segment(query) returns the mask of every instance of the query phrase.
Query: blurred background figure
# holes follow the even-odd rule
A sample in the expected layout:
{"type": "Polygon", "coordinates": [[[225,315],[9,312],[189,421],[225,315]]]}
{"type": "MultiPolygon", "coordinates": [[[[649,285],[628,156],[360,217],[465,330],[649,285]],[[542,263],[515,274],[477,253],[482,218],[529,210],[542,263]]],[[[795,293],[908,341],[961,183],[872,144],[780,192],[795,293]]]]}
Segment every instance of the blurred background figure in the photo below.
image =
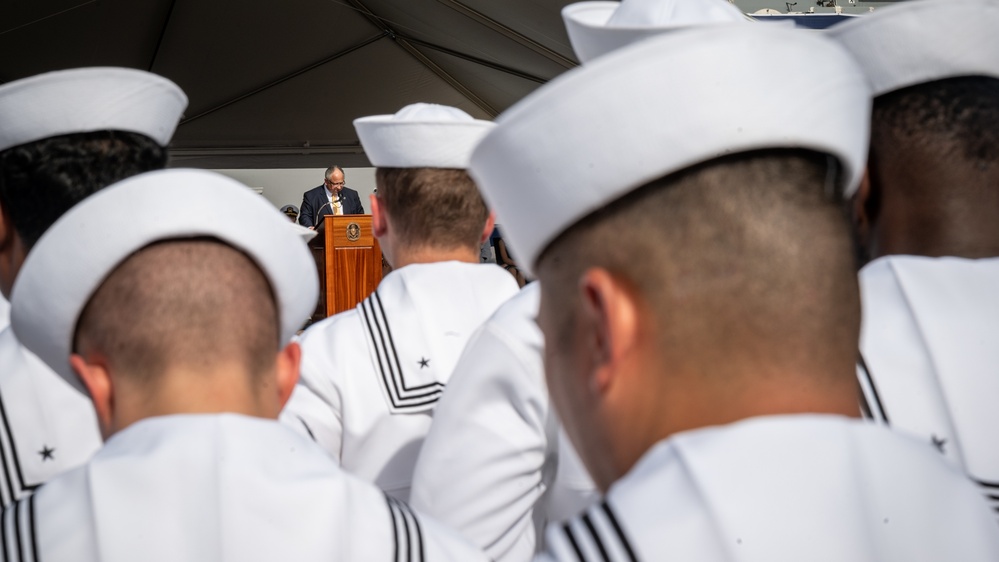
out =
{"type": "Polygon", "coordinates": [[[298,216],[299,215],[298,208],[293,205],[289,204],[280,208],[280,211],[286,215],[292,222],[297,222],[298,216]]]}

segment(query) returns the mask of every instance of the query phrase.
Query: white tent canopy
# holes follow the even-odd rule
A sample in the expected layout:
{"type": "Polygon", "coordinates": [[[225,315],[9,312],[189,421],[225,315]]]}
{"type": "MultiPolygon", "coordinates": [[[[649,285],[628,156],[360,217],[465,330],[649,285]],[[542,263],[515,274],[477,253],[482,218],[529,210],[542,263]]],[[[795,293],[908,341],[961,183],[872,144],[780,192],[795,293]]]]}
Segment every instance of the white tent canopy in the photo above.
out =
{"type": "Polygon", "coordinates": [[[211,168],[317,168],[335,161],[344,166],[368,166],[351,123],[355,117],[394,112],[406,104],[421,101],[454,105],[479,118],[492,118],[543,83],[577,64],[558,14],[568,0],[141,0],[48,0],[44,2],[9,2],[0,4],[0,83],[51,70],[84,66],[113,65],[150,70],[178,82],[191,101],[172,144],[172,165],[211,168]]]}

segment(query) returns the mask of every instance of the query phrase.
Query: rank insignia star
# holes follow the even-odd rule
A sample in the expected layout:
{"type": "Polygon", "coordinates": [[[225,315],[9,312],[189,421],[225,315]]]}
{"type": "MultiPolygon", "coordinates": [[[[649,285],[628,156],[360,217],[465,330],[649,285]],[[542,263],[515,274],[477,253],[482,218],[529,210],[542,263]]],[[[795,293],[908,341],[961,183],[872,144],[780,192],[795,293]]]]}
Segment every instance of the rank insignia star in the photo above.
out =
{"type": "Polygon", "coordinates": [[[938,438],[934,433],[931,438],[932,445],[942,454],[945,452],[944,449],[947,439],[945,438],[938,438]]]}
{"type": "Polygon", "coordinates": [[[419,364],[421,369],[423,368],[427,368],[429,365],[429,359],[423,358],[421,357],[419,364]]]}
{"type": "Polygon", "coordinates": [[[54,460],[53,454],[55,449],[51,448],[44,444],[42,450],[38,451],[38,454],[40,454],[43,462],[47,460],[54,460]]]}

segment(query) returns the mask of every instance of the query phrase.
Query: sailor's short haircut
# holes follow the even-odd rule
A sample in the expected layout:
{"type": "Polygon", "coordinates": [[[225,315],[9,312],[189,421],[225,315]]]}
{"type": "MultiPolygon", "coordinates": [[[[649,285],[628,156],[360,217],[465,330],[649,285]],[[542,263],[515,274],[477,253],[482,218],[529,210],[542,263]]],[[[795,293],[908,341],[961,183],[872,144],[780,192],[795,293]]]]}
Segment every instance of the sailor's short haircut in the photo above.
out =
{"type": "Polygon", "coordinates": [[[377,168],[376,175],[379,201],[389,216],[401,242],[412,247],[429,247],[446,249],[461,248],[477,248],[489,212],[474,182],[466,170],[430,168],[377,168]]]}
{"type": "MultiPolygon", "coordinates": [[[[993,220],[998,192],[994,178],[999,178],[999,79],[981,76],[945,79],[921,84],[891,92],[875,98],[873,105],[869,170],[872,188],[870,195],[864,202],[866,214],[871,217],[880,217],[884,189],[895,188],[912,205],[933,217],[943,200],[952,211],[960,208],[966,218],[988,222],[993,220]],[[900,166],[907,170],[919,165],[930,166],[946,171],[951,178],[962,178],[948,184],[944,189],[932,182],[893,181],[900,166]],[[909,154],[920,153],[920,161],[912,161],[909,154]]],[[[952,246],[940,251],[948,253],[958,251],[952,246]]]]}
{"type": "MultiPolygon", "coordinates": [[[[0,206],[29,250],[50,226],[69,209],[93,193],[115,182],[140,173],[165,167],[167,162],[167,150],[152,139],[141,134],[121,131],[98,131],[57,136],[13,147],[0,153],[0,206]]],[[[136,220],[141,220],[141,209],[130,209],[123,212],[136,213],[136,220]]]]}
{"type": "Polygon", "coordinates": [[[277,305],[269,283],[264,273],[247,255],[215,239],[198,238],[157,242],[135,253],[116,268],[95,292],[81,314],[74,339],[74,352],[97,351],[105,355],[116,372],[142,383],[154,383],[168,369],[182,368],[195,373],[206,373],[221,365],[237,365],[254,377],[273,367],[280,340],[277,305]]]}
{"type": "Polygon", "coordinates": [[[539,258],[537,271],[546,295],[555,297],[554,320],[564,334],[572,317],[577,281],[588,267],[602,267],[634,290],[657,319],[656,337],[661,346],[689,345],[692,353],[758,352],[799,354],[853,360],[859,331],[859,293],[848,221],[844,209],[836,161],[826,155],[804,150],[772,149],[726,156],[653,181],[578,222],[549,245],[539,258]]]}
{"type": "Polygon", "coordinates": [[[888,93],[874,99],[872,121],[872,137],[875,143],[890,143],[883,148],[904,151],[906,146],[914,143],[933,147],[943,159],[959,159],[977,166],[996,165],[999,161],[999,78],[979,76],[944,79],[921,84],[888,93]]]}

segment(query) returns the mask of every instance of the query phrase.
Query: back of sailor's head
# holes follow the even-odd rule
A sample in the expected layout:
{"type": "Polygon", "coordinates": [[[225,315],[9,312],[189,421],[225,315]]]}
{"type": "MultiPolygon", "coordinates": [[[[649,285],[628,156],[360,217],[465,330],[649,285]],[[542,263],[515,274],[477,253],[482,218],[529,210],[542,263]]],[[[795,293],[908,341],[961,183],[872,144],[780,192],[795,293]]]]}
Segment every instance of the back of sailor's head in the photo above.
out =
{"type": "MultiPolygon", "coordinates": [[[[88,361],[106,361],[112,377],[151,397],[175,375],[200,376],[205,381],[220,373],[232,373],[256,389],[273,388],[274,358],[302,324],[314,306],[318,290],[310,255],[295,227],[268,202],[237,181],[209,172],[190,170],[166,170],[138,175],[116,184],[84,200],[56,222],[28,257],[12,294],[12,324],[20,340],[77,390],[86,392],[83,382],[69,363],[74,353],[88,361]],[[225,205],[238,219],[219,222],[214,210],[225,205]],[[147,220],[135,222],[125,210],[147,207],[147,220]]],[[[210,405],[213,395],[199,392],[195,383],[189,394],[210,405]]]]}
{"type": "Polygon", "coordinates": [[[861,240],[873,257],[887,253],[978,256],[999,255],[999,123],[999,3],[994,0],[955,0],[947,2],[913,0],[831,28],[828,33],[853,53],[873,85],[875,98],[872,119],[869,190],[865,189],[857,203],[861,240]]]}
{"type": "Polygon", "coordinates": [[[114,371],[128,377],[135,383],[155,388],[165,373],[179,368],[191,373],[209,373],[224,368],[232,368],[258,378],[273,368],[276,353],[280,348],[280,334],[276,303],[266,276],[247,254],[215,239],[173,239],[154,243],[137,251],[115,268],[101,284],[80,315],[74,339],[74,351],[85,356],[95,352],[105,355],[114,371]]]}
{"type": "MultiPolygon", "coordinates": [[[[473,155],[471,170],[508,234],[513,249],[543,283],[540,323],[546,334],[547,376],[561,414],[567,403],[577,410],[567,423],[575,439],[587,433],[610,436],[584,456],[597,460],[600,447],[616,449],[619,470],[635,460],[625,442],[648,438],[669,424],[723,423],[747,414],[747,404],[726,408],[767,381],[794,381],[790,386],[809,389],[813,398],[835,387],[837,406],[856,407],[853,377],[860,308],[847,222],[841,210],[843,194],[853,193],[859,181],[866,152],[870,90],[852,58],[828,39],[797,30],[731,24],[678,31],[652,38],[589,62],[586,67],[567,73],[497,118],[497,128],[483,140],[473,155]],[[629,370],[643,383],[606,395],[598,367],[629,345],[612,333],[616,320],[634,326],[629,370]],[[821,92],[831,105],[821,113],[785,114],[753,109],[768,106],[775,88],[787,95],[811,97],[821,92]],[[711,414],[679,421],[684,416],[662,404],[682,398],[704,415],[706,406],[690,384],[730,389],[724,400],[716,400],[711,414]],[[659,429],[641,428],[628,435],[621,413],[651,407],[636,416],[659,429]],[[755,62],[790,56],[785,65],[757,65],[755,62]],[[516,168],[518,182],[506,182],[504,170],[516,168]],[[630,321],[619,315],[623,309],[635,314],[630,321]]],[[[778,413],[788,407],[774,399],[752,405],[761,413],[778,413]]],[[[799,408],[823,408],[803,397],[799,408]]]]}
{"type": "Polygon", "coordinates": [[[187,104],[187,97],[174,83],[157,75],[133,69],[96,67],[51,72],[0,85],[0,199],[6,219],[10,221],[26,247],[30,248],[53,222],[73,205],[92,193],[114,182],[145,171],[163,168],[167,160],[166,147],[187,104]]]}
{"type": "MultiPolygon", "coordinates": [[[[661,321],[649,334],[665,349],[680,350],[692,365],[721,378],[743,373],[754,364],[852,364],[859,325],[859,304],[851,242],[838,191],[830,189],[830,176],[835,177],[836,167],[824,154],[800,149],[768,149],[721,158],[648,182],[562,232],[538,257],[536,272],[556,310],[562,310],[561,323],[571,323],[578,297],[572,289],[589,268],[599,268],[612,272],[631,286],[661,321]]],[[[821,376],[825,370],[812,370],[808,376],[821,376]]]]}
{"type": "Polygon", "coordinates": [[[467,172],[469,158],[476,144],[493,126],[492,122],[475,119],[460,109],[442,105],[420,103],[407,106],[392,115],[371,116],[355,120],[354,124],[366,153],[376,167],[377,199],[391,218],[393,227],[397,232],[397,239],[411,245],[438,248],[476,248],[488,216],[488,210],[474,182],[467,172]]]}

